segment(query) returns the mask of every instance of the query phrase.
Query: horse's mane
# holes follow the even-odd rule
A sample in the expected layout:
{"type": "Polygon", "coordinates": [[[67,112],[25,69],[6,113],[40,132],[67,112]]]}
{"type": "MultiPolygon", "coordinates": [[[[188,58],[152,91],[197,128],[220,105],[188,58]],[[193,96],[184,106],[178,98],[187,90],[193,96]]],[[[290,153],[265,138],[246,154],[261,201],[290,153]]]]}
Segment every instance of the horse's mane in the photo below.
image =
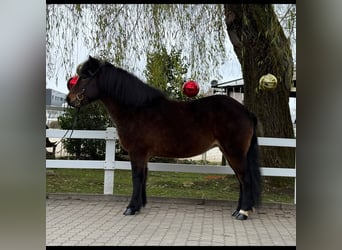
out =
{"type": "Polygon", "coordinates": [[[152,87],[145,83],[134,75],[121,68],[115,66],[107,62],[102,65],[99,82],[101,91],[105,92],[105,95],[116,100],[121,104],[128,106],[136,107],[149,105],[160,99],[165,99],[166,97],[163,92],[157,89],[152,87]]]}

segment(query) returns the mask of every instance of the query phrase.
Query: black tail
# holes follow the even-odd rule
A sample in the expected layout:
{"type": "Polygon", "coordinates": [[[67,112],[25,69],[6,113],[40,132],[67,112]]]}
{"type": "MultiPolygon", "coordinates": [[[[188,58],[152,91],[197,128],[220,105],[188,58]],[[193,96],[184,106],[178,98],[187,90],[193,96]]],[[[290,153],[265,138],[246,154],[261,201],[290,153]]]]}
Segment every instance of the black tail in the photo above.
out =
{"type": "Polygon", "coordinates": [[[261,176],[260,171],[259,152],[259,148],[256,134],[257,124],[257,120],[256,116],[252,113],[252,117],[254,125],[254,129],[253,136],[251,142],[250,147],[247,154],[247,169],[245,178],[246,182],[250,183],[252,197],[254,206],[256,206],[256,207],[260,204],[261,200],[261,176]]]}

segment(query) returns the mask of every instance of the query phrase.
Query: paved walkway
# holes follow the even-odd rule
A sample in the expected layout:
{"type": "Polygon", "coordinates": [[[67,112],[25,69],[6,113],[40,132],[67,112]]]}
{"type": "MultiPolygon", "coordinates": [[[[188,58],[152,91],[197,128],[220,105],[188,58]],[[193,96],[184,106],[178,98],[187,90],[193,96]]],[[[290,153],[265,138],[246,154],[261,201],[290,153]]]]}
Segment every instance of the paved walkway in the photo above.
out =
{"type": "Polygon", "coordinates": [[[128,202],[128,198],[124,197],[97,195],[55,195],[49,195],[46,201],[46,246],[53,246],[180,246],[248,246],[252,245],[265,246],[296,246],[296,205],[264,204],[245,221],[240,221],[233,218],[230,213],[235,209],[236,202],[220,201],[210,201],[183,199],[176,199],[148,198],[148,204],[135,216],[124,216],[123,212],[128,202]]]}

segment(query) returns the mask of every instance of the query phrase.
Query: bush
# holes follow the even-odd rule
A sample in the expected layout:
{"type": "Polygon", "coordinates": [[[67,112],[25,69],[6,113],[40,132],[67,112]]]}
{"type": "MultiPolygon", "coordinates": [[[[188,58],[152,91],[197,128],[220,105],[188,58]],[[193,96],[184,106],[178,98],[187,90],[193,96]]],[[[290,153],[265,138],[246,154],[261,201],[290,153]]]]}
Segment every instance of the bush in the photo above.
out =
{"type": "MultiPolygon", "coordinates": [[[[64,114],[58,117],[58,121],[60,125],[61,129],[70,130],[104,130],[108,127],[114,126],[105,108],[102,103],[98,102],[94,102],[90,104],[85,106],[78,110],[71,107],[66,108],[66,110],[64,114]]],[[[97,139],[62,139],[63,146],[67,152],[76,156],[76,159],[90,159],[97,160],[104,159],[105,155],[105,140],[97,139]]]]}

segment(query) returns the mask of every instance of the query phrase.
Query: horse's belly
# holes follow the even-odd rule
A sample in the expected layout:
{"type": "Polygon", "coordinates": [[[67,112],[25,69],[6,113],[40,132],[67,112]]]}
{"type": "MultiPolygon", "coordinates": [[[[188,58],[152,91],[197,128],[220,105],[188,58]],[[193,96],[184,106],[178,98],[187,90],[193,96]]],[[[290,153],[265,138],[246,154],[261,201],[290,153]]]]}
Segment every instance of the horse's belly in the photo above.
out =
{"type": "Polygon", "coordinates": [[[215,140],[201,141],[201,140],[190,142],[188,141],[184,138],[183,140],[179,140],[178,144],[171,140],[172,141],[164,141],[164,143],[160,143],[159,145],[155,145],[154,150],[154,156],[166,157],[179,158],[185,158],[192,157],[198,155],[199,155],[218,145],[217,141],[215,140]]]}

